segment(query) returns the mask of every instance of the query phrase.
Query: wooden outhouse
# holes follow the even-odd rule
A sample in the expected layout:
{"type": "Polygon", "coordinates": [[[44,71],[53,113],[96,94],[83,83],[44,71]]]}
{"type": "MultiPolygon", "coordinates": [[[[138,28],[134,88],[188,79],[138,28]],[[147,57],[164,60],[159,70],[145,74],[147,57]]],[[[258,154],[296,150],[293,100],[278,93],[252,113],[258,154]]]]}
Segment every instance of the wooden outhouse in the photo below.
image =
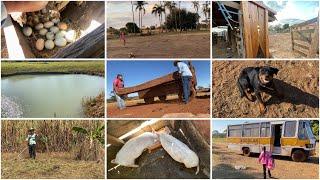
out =
{"type": "MultiPolygon", "coordinates": [[[[269,50],[268,23],[274,21],[276,12],[269,8],[261,2],[253,1],[214,1],[213,4],[213,27],[228,27],[227,39],[226,43],[231,55],[228,57],[249,58],[270,58],[269,50]]],[[[216,57],[214,53],[212,57],[216,57]]]]}

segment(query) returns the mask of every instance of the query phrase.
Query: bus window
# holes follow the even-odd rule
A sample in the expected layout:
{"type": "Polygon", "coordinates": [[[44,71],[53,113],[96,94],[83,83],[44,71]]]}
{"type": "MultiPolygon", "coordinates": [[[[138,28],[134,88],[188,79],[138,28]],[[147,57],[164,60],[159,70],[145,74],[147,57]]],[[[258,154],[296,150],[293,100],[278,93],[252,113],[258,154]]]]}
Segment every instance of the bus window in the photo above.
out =
{"type": "Polygon", "coordinates": [[[241,129],[242,129],[241,125],[230,125],[228,128],[228,137],[241,137],[241,129]]]}
{"type": "Polygon", "coordinates": [[[259,137],[259,132],[260,124],[258,123],[254,123],[256,124],[245,124],[243,130],[243,137],[259,137]]]}
{"type": "Polygon", "coordinates": [[[284,136],[285,137],[293,137],[295,136],[296,128],[296,123],[298,122],[294,121],[287,121],[286,123],[285,121],[284,136]]]}
{"type": "Polygon", "coordinates": [[[302,140],[308,139],[307,131],[306,126],[306,122],[302,121],[300,121],[299,124],[298,138],[302,140]]]}
{"type": "Polygon", "coordinates": [[[263,137],[269,137],[270,135],[270,122],[263,122],[265,123],[261,123],[261,132],[260,136],[263,137]]]}

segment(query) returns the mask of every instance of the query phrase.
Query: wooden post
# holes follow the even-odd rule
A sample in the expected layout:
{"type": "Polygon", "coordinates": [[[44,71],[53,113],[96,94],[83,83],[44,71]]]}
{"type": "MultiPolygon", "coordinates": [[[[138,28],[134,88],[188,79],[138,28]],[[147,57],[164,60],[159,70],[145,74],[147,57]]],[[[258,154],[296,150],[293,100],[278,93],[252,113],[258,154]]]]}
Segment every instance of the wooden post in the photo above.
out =
{"type": "Polygon", "coordinates": [[[292,44],[291,42],[292,46],[292,51],[294,51],[294,44],[293,31],[294,28],[292,26],[290,29],[291,36],[291,40],[292,44]]]}
{"type": "Polygon", "coordinates": [[[319,49],[319,13],[318,15],[317,22],[316,24],[314,33],[312,39],[310,46],[309,53],[308,57],[314,58],[315,56],[315,55],[319,49]]]}
{"type": "Polygon", "coordinates": [[[249,9],[249,2],[247,1],[241,1],[241,8],[243,16],[243,31],[244,41],[245,53],[244,57],[247,58],[255,58],[253,57],[252,46],[252,42],[250,32],[250,27],[251,29],[250,23],[250,19],[249,14],[250,16],[249,9]]]}
{"type": "Polygon", "coordinates": [[[265,36],[266,50],[265,54],[266,58],[270,58],[269,45],[269,39],[268,24],[268,11],[269,10],[265,9],[265,36]]]}

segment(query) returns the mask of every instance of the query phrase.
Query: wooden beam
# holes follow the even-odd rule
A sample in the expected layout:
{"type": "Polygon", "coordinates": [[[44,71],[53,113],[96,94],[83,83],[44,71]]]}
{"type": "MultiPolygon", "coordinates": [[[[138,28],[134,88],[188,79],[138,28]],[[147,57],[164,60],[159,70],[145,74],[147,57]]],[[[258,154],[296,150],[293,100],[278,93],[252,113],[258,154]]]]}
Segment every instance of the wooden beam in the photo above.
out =
{"type": "Polygon", "coordinates": [[[112,144],[113,145],[120,146],[124,145],[125,142],[124,141],[109,134],[107,134],[107,144],[112,144]]]}
{"type": "Polygon", "coordinates": [[[253,55],[252,48],[252,44],[250,30],[251,26],[250,25],[249,8],[249,2],[247,1],[242,1],[241,4],[241,9],[243,17],[243,30],[244,38],[245,54],[245,58],[254,58],[253,55]]]}
{"type": "Polygon", "coordinates": [[[53,57],[54,58],[100,58],[104,57],[105,49],[105,24],[101,24],[98,28],[71,44],[59,50],[53,57]]]}
{"type": "Polygon", "coordinates": [[[26,38],[22,32],[21,28],[16,22],[12,21],[11,15],[10,17],[9,15],[3,28],[3,30],[6,44],[8,52],[8,58],[12,60],[21,60],[27,58],[35,58],[35,55],[33,54],[29,45],[26,38]]]}
{"type": "Polygon", "coordinates": [[[239,11],[240,7],[240,4],[233,1],[223,1],[220,3],[222,3],[226,6],[236,9],[238,9],[239,11]]]}
{"type": "Polygon", "coordinates": [[[318,13],[317,22],[317,23],[315,31],[312,37],[311,45],[308,57],[314,58],[317,56],[315,56],[319,50],[319,15],[318,13]]]}

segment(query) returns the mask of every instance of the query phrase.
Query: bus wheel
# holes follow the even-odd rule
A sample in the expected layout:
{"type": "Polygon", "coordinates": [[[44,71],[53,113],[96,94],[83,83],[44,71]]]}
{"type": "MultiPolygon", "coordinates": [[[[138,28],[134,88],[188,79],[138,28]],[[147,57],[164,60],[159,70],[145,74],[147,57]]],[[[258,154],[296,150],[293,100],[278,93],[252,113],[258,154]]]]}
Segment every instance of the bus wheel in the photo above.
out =
{"type": "Polygon", "coordinates": [[[248,157],[249,155],[250,157],[250,149],[246,147],[242,149],[243,153],[243,155],[248,157]]]}
{"type": "Polygon", "coordinates": [[[296,150],[292,153],[291,157],[293,161],[297,162],[301,162],[306,161],[307,157],[306,153],[302,150],[298,150],[300,149],[296,150]]]}

